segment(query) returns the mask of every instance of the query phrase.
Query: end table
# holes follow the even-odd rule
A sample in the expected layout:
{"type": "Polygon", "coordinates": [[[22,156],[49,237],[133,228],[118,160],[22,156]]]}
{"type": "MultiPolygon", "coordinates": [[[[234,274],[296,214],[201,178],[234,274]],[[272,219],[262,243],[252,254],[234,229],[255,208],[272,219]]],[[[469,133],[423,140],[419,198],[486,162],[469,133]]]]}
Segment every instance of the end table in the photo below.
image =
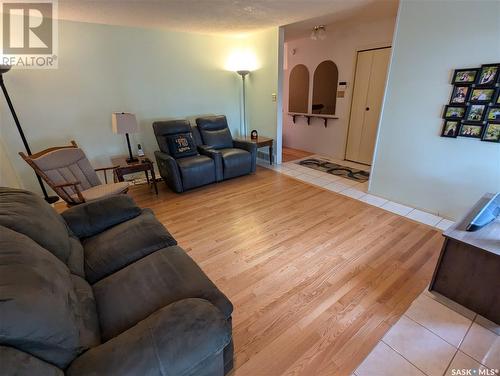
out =
{"type": "Polygon", "coordinates": [[[273,144],[274,140],[271,138],[264,137],[262,136],[258,136],[258,138],[254,139],[248,136],[244,136],[246,137],[241,137],[237,138],[238,140],[250,142],[257,144],[257,148],[265,147],[269,147],[269,157],[270,165],[273,165],[273,144]]]}
{"type": "Polygon", "coordinates": [[[151,174],[151,181],[154,187],[156,193],[158,196],[158,191],[154,169],[154,162],[147,158],[141,157],[138,162],[127,163],[126,161],[127,157],[118,157],[114,158],[110,158],[113,164],[118,166],[114,171],[115,176],[118,181],[123,182],[125,175],[136,173],[144,171],[145,173],[148,185],[149,186],[150,182],[149,171],[151,174]]]}

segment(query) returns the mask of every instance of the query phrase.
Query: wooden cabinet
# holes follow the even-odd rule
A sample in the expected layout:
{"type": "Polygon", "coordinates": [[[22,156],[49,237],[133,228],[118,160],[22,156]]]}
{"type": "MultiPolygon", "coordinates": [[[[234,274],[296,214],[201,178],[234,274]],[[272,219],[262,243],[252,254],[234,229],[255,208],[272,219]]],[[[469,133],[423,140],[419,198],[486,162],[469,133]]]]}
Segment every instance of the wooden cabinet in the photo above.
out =
{"type": "Polygon", "coordinates": [[[429,289],[435,291],[468,308],[494,322],[500,325],[500,218],[479,230],[475,232],[467,232],[465,229],[467,225],[488,201],[494,195],[488,194],[481,199],[467,215],[444,233],[445,241],[429,289]]]}

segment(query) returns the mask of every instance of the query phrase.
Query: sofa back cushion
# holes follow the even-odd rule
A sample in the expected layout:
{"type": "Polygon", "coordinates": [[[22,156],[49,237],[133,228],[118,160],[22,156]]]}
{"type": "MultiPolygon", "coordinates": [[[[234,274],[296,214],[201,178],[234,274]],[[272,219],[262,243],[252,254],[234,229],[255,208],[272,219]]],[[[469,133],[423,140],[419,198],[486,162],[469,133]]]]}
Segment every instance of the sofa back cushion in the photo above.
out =
{"type": "Polygon", "coordinates": [[[202,139],[204,144],[212,147],[216,149],[229,148],[233,148],[233,141],[231,133],[227,123],[226,117],[223,115],[218,116],[213,116],[201,117],[196,119],[196,123],[201,134],[202,139]]]}
{"type": "Polygon", "coordinates": [[[191,131],[191,127],[189,121],[182,119],[177,120],[157,121],[153,123],[153,128],[155,136],[157,140],[158,145],[161,152],[166,153],[170,155],[170,150],[168,142],[168,136],[174,136],[174,135],[190,133],[191,131]]]}
{"type": "Polygon", "coordinates": [[[26,236],[0,225],[0,345],[13,347],[56,365],[64,369],[73,359],[83,351],[99,343],[99,333],[95,308],[92,308],[93,295],[89,285],[82,279],[78,279],[78,294],[75,288],[75,283],[67,267],[51,253],[26,236]]]}
{"type": "Polygon", "coordinates": [[[76,239],[71,240],[71,235],[65,221],[62,218],[53,208],[40,197],[31,192],[18,189],[0,187],[0,225],[11,229],[27,236],[44,248],[54,254],[57,258],[70,267],[70,270],[74,273],[83,276],[83,248],[76,239]]]}

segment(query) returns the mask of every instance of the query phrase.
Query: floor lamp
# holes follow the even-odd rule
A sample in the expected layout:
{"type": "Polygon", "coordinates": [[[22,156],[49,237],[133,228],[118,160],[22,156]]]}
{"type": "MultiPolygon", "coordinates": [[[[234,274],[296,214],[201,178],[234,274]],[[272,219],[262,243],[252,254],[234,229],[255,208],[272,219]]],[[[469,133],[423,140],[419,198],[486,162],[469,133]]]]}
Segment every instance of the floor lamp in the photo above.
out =
{"type": "MultiPolygon", "coordinates": [[[[11,67],[4,65],[0,65],[0,85],[6,100],[11,113],[14,119],[16,126],[28,155],[32,154],[29,146],[12,103],[3,80],[3,74],[8,72],[11,67]]],[[[55,196],[49,196],[40,177],[41,176],[36,175],[45,199],[48,203],[53,203],[59,200],[59,197],[55,196]]]]}
{"type": "Polygon", "coordinates": [[[237,70],[237,72],[242,78],[242,90],[243,110],[243,129],[244,135],[242,136],[247,136],[246,115],[246,101],[245,84],[245,80],[246,76],[251,72],[248,70],[237,70]]]}

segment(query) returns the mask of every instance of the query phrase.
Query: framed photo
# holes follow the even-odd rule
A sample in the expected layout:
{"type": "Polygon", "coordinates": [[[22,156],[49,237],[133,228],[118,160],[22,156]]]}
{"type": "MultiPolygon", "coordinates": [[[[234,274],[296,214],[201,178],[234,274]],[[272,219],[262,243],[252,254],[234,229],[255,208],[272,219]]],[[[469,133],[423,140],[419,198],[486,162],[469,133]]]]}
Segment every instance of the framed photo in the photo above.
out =
{"type": "Polygon", "coordinates": [[[441,137],[444,137],[457,138],[460,127],[460,121],[446,120],[445,119],[443,126],[441,137]]]}
{"type": "Polygon", "coordinates": [[[500,142],[500,124],[490,123],[488,123],[483,134],[482,139],[483,141],[494,142],[500,142]]]}
{"type": "Polygon", "coordinates": [[[499,73],[500,67],[500,63],[496,63],[498,64],[492,64],[482,65],[481,69],[477,83],[478,86],[494,86],[497,81],[499,73]]]}
{"type": "Polygon", "coordinates": [[[479,74],[479,68],[469,68],[465,69],[459,69],[455,70],[452,81],[453,84],[471,84],[475,83],[477,78],[479,74]]]}
{"type": "Polygon", "coordinates": [[[447,120],[459,120],[463,118],[464,118],[467,107],[468,106],[462,105],[446,105],[444,111],[443,118],[447,120]]]}
{"type": "Polygon", "coordinates": [[[487,112],[486,119],[489,123],[500,123],[500,105],[494,105],[496,106],[491,106],[489,107],[487,112]]]}
{"type": "MultiPolygon", "coordinates": [[[[468,95],[471,89],[471,86],[463,85],[455,85],[452,94],[450,101],[450,104],[465,104],[467,101],[468,95]]],[[[482,89],[485,90],[487,89],[482,89]]]]}
{"type": "Polygon", "coordinates": [[[463,123],[461,126],[460,130],[458,135],[462,137],[476,138],[480,139],[482,134],[483,129],[483,125],[479,124],[463,123]]]}
{"type": "Polygon", "coordinates": [[[473,104],[469,106],[465,117],[466,122],[467,121],[474,122],[482,122],[486,113],[487,104],[473,104]]]}
{"type": "Polygon", "coordinates": [[[495,88],[473,88],[471,92],[471,94],[469,100],[472,103],[488,103],[492,102],[495,96],[496,90],[495,88]]]}

